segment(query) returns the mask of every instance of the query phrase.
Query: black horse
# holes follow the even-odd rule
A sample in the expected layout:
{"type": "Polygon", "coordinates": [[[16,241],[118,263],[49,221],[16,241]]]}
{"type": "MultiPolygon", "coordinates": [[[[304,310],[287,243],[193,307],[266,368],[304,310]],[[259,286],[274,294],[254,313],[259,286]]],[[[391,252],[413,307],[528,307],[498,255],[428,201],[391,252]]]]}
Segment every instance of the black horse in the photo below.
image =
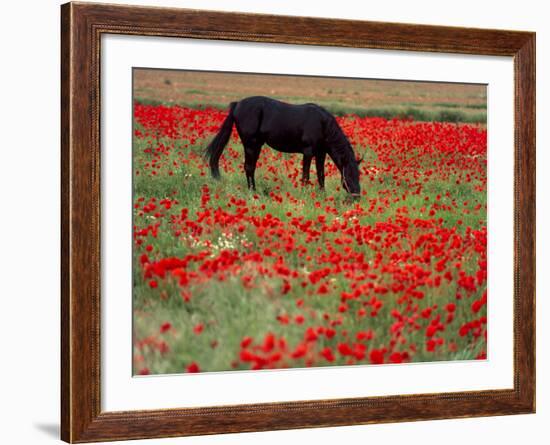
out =
{"type": "Polygon", "coordinates": [[[231,135],[234,123],[245,150],[245,171],[249,188],[255,190],[254,172],[261,149],[264,143],[281,152],[304,154],[302,180],[305,182],[309,181],[309,172],[312,159],[315,156],[319,186],[324,189],[324,164],[327,153],[334,162],[341,174],[342,187],[354,197],[360,197],[359,167],[351,145],[333,115],[320,106],[311,103],[299,105],[293,105],[263,96],[254,96],[230,103],[229,112],[218,133],[207,147],[206,151],[213,178],[220,178],[219,159],[231,135]]]}

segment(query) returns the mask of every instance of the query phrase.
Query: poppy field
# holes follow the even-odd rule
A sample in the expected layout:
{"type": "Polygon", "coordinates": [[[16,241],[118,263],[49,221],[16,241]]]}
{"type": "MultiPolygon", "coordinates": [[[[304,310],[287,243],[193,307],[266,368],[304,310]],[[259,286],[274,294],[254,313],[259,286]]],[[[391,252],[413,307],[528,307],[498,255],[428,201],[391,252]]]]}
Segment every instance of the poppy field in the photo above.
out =
{"type": "Polygon", "coordinates": [[[256,170],[257,191],[248,191],[243,168],[243,149],[235,129],[220,162],[221,180],[211,178],[204,150],[221,125],[228,111],[209,107],[193,108],[180,105],[153,105],[134,101],[133,148],[133,368],[136,375],[350,365],[481,359],[487,358],[487,225],[486,221],[487,131],[483,124],[427,122],[345,114],[336,118],[358,157],[365,157],[360,165],[361,198],[352,202],[341,187],[340,174],[328,157],[325,166],[326,188],[322,191],[317,187],[314,164],[309,185],[301,182],[302,155],[283,154],[264,146],[256,170]]]}

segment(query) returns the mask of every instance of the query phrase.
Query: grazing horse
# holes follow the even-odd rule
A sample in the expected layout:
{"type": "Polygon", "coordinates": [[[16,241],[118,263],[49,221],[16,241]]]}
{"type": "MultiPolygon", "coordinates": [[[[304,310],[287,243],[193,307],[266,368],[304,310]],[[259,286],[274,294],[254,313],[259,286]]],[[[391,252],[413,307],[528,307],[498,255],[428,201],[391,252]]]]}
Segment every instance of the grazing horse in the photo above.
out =
{"type": "Polygon", "coordinates": [[[245,154],[245,162],[244,166],[249,189],[255,190],[255,181],[254,176],[256,165],[262,146],[266,144],[279,151],[289,153],[304,153],[303,164],[302,181],[309,182],[309,172],[312,158],[315,157],[319,186],[324,189],[324,164],[327,153],[340,171],[342,186],[353,197],[360,197],[359,167],[352,146],[332,114],[316,104],[293,105],[263,96],[254,96],[230,103],[229,112],[219,131],[206,149],[213,178],[220,178],[219,159],[230,137],[234,123],[244,148],[245,154]]]}

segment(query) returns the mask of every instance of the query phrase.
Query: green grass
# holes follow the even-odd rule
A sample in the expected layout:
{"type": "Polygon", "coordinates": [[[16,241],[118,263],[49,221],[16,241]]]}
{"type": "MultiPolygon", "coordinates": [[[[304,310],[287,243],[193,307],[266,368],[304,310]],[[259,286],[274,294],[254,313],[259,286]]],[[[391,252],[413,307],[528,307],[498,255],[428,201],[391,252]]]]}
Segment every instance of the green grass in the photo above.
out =
{"type": "Polygon", "coordinates": [[[188,89],[183,92],[186,94],[204,95],[209,95],[211,94],[202,90],[194,89],[188,89]]]}

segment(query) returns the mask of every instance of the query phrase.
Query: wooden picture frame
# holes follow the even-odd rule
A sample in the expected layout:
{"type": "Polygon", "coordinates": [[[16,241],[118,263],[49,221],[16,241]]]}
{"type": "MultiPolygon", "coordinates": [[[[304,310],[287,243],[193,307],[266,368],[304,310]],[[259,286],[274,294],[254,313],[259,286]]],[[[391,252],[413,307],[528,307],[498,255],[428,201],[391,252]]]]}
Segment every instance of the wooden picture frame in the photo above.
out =
{"type": "Polygon", "coordinates": [[[61,6],[61,200],[62,204],[61,285],[61,438],[69,443],[299,428],[529,413],[535,412],[535,33],[311,18],[83,3],[68,3],[61,6]],[[100,400],[100,198],[100,39],[103,34],[118,34],[283,43],[292,44],[507,56],[514,57],[515,83],[514,311],[514,389],[358,398],[125,412],[102,412],[100,400]]]}

